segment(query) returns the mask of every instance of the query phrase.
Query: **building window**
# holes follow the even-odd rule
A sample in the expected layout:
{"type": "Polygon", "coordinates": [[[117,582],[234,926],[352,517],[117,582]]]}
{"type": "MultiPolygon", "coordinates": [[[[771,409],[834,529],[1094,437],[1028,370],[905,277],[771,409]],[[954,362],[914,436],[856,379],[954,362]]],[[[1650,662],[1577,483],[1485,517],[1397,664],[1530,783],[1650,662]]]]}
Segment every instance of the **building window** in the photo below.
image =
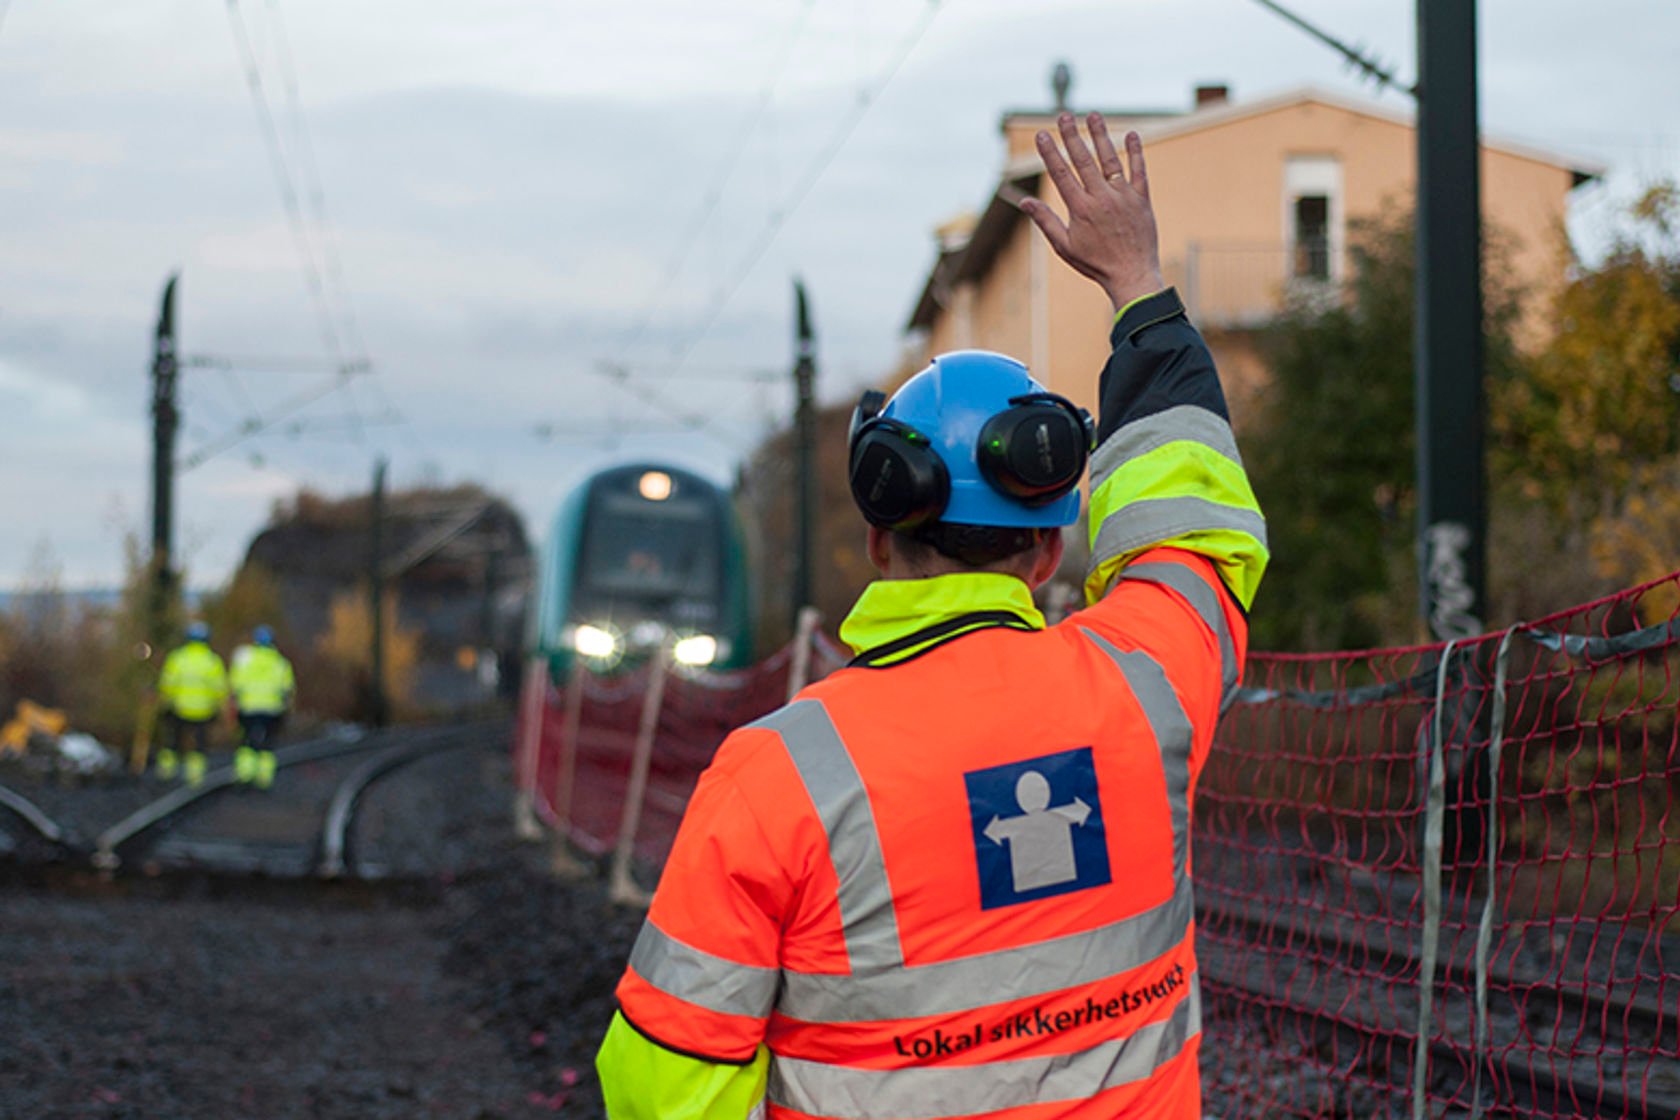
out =
{"type": "Polygon", "coordinates": [[[1283,188],[1283,232],[1287,253],[1287,279],[1300,284],[1321,284],[1339,280],[1341,276],[1345,218],[1342,195],[1342,169],[1338,157],[1321,155],[1294,155],[1286,158],[1283,188]]]}
{"type": "Polygon", "coordinates": [[[1330,279],[1329,224],[1329,199],[1327,195],[1300,195],[1294,199],[1294,217],[1292,274],[1294,278],[1324,281],[1330,279]]]}

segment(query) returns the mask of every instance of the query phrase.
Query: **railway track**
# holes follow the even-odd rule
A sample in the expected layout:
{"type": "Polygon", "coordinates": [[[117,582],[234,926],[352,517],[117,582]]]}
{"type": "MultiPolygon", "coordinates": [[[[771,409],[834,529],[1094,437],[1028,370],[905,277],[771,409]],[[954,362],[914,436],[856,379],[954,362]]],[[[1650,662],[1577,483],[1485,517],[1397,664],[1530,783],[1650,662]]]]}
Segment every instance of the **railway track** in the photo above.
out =
{"type": "Polygon", "coordinates": [[[0,807],[6,811],[4,817],[13,823],[13,830],[0,829],[0,850],[13,850],[17,844],[15,831],[24,831],[32,838],[37,838],[62,850],[71,846],[63,829],[37,805],[21,794],[4,786],[0,786],[0,807]]]}
{"type": "Polygon", "coordinates": [[[107,875],[135,867],[150,872],[187,869],[232,874],[259,874],[273,877],[378,878],[387,874],[387,866],[355,848],[358,811],[376,785],[409,767],[450,752],[506,746],[506,723],[498,722],[332,735],[284,746],[276,751],[277,781],[271,790],[255,791],[237,782],[230,766],[213,768],[198,787],[175,787],[83,840],[73,825],[55,819],[17,791],[0,787],[0,837],[32,844],[51,844],[59,861],[85,865],[107,875]]]}
{"type": "MultiPolygon", "coordinates": [[[[1627,1120],[1673,1120],[1680,1115],[1680,1019],[1672,983],[1643,976],[1630,992],[1613,993],[1607,977],[1564,984],[1546,972],[1491,963],[1486,976],[1490,1043],[1478,1053],[1467,1044],[1475,1035],[1471,977],[1450,975],[1444,961],[1435,968],[1430,1074],[1431,1098],[1469,1102],[1479,1093],[1490,1115],[1509,1115],[1500,1105],[1523,1105],[1533,1115],[1618,1117],[1627,1120]]],[[[1398,932],[1373,915],[1289,912],[1203,893],[1198,902],[1198,958],[1210,997],[1243,1015],[1276,1025],[1288,1019],[1302,1036],[1316,1039],[1344,1065],[1364,1059],[1382,1068],[1381,1054],[1409,1053],[1416,1030],[1417,985],[1424,966],[1405,936],[1373,936],[1373,931],[1398,932]]],[[[1410,1062],[1370,1073],[1373,1082],[1389,1081],[1389,1096],[1404,1104],[1410,1097],[1410,1062]]]]}

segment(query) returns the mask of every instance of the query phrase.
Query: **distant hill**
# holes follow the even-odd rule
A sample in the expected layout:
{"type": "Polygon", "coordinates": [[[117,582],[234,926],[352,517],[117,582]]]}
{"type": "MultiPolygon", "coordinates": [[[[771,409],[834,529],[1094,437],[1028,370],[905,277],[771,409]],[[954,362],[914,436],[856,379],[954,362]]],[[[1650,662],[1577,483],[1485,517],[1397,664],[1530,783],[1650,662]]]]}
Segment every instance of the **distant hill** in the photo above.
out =
{"type": "MultiPolygon", "coordinates": [[[[89,588],[85,589],[63,589],[53,593],[61,596],[66,603],[74,609],[111,609],[121,604],[122,588],[89,588]]],[[[33,601],[48,593],[37,591],[0,590],[0,613],[10,613],[15,610],[24,610],[33,601]]],[[[203,593],[199,591],[186,591],[183,596],[189,609],[196,606],[203,593]]]]}

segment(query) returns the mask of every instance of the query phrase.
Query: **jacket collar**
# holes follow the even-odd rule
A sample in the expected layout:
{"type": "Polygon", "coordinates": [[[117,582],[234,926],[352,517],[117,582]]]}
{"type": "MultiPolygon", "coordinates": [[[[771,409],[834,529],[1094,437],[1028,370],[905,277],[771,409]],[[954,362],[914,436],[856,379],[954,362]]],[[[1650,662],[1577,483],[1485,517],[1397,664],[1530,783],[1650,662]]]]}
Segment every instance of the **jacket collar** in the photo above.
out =
{"type": "Polygon", "coordinates": [[[996,627],[1029,630],[1044,629],[1046,619],[1034,605],[1027,583],[1016,576],[994,572],[960,572],[919,579],[876,580],[866,588],[840,627],[840,636],[858,655],[851,664],[874,668],[899,663],[964,634],[996,627]]]}

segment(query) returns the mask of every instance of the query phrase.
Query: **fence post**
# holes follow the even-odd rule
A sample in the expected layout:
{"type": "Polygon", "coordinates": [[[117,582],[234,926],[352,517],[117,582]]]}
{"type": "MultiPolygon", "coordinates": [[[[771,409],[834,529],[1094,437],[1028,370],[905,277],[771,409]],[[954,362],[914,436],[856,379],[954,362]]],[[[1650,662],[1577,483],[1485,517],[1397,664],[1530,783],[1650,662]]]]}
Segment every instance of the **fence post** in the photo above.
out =
{"type": "Polygon", "coordinates": [[[537,778],[543,710],[546,701],[547,669],[545,659],[538,656],[527,659],[521,699],[522,706],[519,741],[516,746],[516,790],[513,820],[515,834],[520,840],[534,841],[541,837],[541,828],[534,811],[535,790],[537,778]]]}
{"type": "Polygon", "coordinates": [[[586,669],[582,657],[575,657],[567,681],[560,753],[556,770],[554,798],[555,829],[551,844],[550,871],[561,878],[578,879],[588,875],[590,866],[573,855],[570,849],[571,815],[574,794],[577,756],[580,749],[581,713],[586,669]]]}
{"type": "Polygon", "coordinates": [[[795,643],[791,661],[786,699],[790,703],[795,696],[808,683],[813,640],[820,615],[815,607],[808,605],[800,609],[797,621],[795,643]]]}
{"type": "Polygon", "coordinates": [[[635,835],[639,826],[660,710],[668,672],[670,653],[666,643],[661,643],[655,653],[651,667],[651,675],[634,748],[620,829],[609,881],[609,898],[616,903],[645,906],[651,901],[651,895],[636,884],[631,873],[631,864],[635,835]]]}
{"type": "Polygon", "coordinates": [[[1442,716],[1450,662],[1457,639],[1446,642],[1438,665],[1434,706],[1424,739],[1427,745],[1422,767],[1427,776],[1424,816],[1421,879],[1424,912],[1421,934],[1416,1048],[1413,1055],[1412,1118],[1422,1120],[1427,1116],[1426,1088],[1429,1059],[1429,1034],[1432,1028],[1434,974],[1438,955],[1441,915],[1441,873],[1445,795],[1445,767],[1442,716]]]}

